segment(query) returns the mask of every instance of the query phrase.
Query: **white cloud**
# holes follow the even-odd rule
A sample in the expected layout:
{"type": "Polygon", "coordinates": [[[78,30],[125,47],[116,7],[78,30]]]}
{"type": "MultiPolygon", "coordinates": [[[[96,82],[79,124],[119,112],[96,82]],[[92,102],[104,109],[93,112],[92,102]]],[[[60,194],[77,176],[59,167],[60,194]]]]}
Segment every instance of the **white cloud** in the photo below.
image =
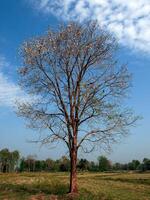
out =
{"type": "Polygon", "coordinates": [[[131,1],[123,0],[31,0],[36,6],[36,8],[48,14],[51,13],[66,20],[74,20],[83,21],[87,19],[96,19],[103,26],[114,32],[114,33],[119,39],[120,43],[129,47],[133,49],[140,50],[144,52],[150,53],[150,0],[129,0],[131,1]]]}
{"type": "Polygon", "coordinates": [[[0,107],[3,106],[7,106],[14,107],[15,105],[16,100],[21,101],[19,102],[31,101],[31,98],[25,94],[25,92],[21,90],[21,88],[16,84],[10,80],[8,78],[2,71],[3,68],[8,67],[9,67],[10,64],[9,63],[4,56],[0,55],[0,107]]]}

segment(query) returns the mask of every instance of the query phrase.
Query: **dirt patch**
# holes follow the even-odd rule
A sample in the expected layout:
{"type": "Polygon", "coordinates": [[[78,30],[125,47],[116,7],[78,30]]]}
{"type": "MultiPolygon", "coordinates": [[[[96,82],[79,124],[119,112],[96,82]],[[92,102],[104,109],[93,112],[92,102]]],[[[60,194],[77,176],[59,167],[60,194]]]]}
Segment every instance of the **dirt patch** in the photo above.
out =
{"type": "Polygon", "coordinates": [[[48,197],[47,195],[47,197],[43,194],[39,194],[41,195],[34,195],[29,199],[32,200],[58,200],[57,196],[55,195],[51,195],[48,197]]]}
{"type": "Polygon", "coordinates": [[[34,195],[29,199],[32,200],[45,200],[45,196],[41,194],[39,195],[34,195]]]}

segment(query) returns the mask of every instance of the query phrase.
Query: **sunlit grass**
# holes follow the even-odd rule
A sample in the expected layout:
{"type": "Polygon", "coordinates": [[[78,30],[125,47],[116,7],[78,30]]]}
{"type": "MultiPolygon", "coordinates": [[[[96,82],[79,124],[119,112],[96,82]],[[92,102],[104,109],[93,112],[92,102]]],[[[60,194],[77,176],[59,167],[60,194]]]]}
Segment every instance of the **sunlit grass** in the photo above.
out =
{"type": "MultiPolygon", "coordinates": [[[[150,173],[144,173],[140,174],[136,173],[79,173],[78,175],[79,195],[76,199],[83,200],[91,200],[95,199],[100,200],[150,200],[150,173]]],[[[69,186],[69,173],[23,173],[17,174],[13,173],[11,174],[0,174],[0,200],[7,200],[11,199],[16,200],[33,199],[31,200],[39,199],[43,200],[50,199],[68,199],[71,197],[67,194],[69,186]]]]}

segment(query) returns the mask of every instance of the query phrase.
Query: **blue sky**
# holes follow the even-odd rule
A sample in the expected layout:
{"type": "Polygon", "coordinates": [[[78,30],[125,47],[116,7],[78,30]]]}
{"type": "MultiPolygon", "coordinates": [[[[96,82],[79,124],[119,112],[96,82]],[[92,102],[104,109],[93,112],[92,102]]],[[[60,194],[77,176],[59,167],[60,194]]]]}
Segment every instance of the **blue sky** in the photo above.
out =
{"type": "MultiPolygon", "coordinates": [[[[119,42],[120,48],[117,56],[120,62],[124,63],[128,63],[129,70],[133,75],[133,87],[131,88],[130,97],[126,102],[126,103],[135,110],[135,113],[140,115],[144,118],[140,121],[139,121],[137,126],[131,130],[131,134],[119,144],[113,146],[113,150],[110,154],[106,154],[111,160],[116,161],[125,162],[134,159],[142,159],[145,157],[150,157],[150,70],[150,9],[149,0],[132,0],[129,2],[122,0],[114,0],[110,1],[106,0],[66,0],[62,1],[50,0],[1,0],[0,5],[0,90],[0,149],[6,147],[10,148],[11,150],[18,149],[25,156],[36,153],[39,158],[44,158],[51,157],[55,159],[66,153],[65,149],[61,144],[58,149],[51,149],[48,147],[40,147],[40,145],[28,143],[27,141],[31,139],[35,139],[39,134],[26,128],[23,120],[17,117],[15,113],[14,102],[17,99],[23,100],[29,98],[19,87],[17,84],[17,69],[21,64],[21,60],[18,54],[19,47],[26,40],[44,33],[49,26],[56,28],[59,22],[71,20],[76,20],[82,23],[87,19],[97,19],[100,24],[117,36],[119,42]]],[[[96,160],[97,156],[104,152],[93,152],[92,154],[86,155],[80,152],[80,156],[85,157],[91,160],[96,160]]]]}

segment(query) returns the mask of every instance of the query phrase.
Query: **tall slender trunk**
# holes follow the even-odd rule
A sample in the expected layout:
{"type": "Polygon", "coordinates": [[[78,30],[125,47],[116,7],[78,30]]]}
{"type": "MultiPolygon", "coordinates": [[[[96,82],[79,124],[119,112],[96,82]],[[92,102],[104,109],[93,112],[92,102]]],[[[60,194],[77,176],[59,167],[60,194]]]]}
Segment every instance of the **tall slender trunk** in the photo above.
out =
{"type": "Polygon", "coordinates": [[[70,193],[76,193],[78,192],[77,183],[77,149],[75,148],[74,147],[71,151],[70,156],[71,162],[70,177],[70,193]]]}

